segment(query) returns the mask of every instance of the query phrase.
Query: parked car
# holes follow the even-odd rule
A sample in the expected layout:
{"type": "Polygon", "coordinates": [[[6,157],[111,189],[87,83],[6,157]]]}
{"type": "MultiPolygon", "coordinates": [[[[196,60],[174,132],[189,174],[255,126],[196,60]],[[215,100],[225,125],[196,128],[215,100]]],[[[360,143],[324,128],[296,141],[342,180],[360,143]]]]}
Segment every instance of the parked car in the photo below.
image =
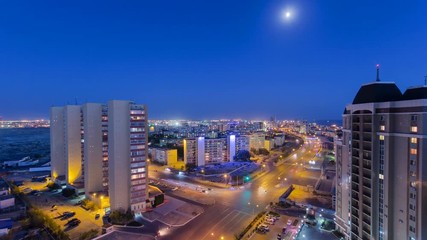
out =
{"type": "Polygon", "coordinates": [[[65,226],[69,225],[70,226],[76,226],[75,224],[77,223],[78,226],[81,222],[80,219],[76,218],[74,218],[70,220],[65,224],[65,226]]]}
{"type": "Polygon", "coordinates": [[[64,220],[72,217],[77,213],[73,212],[67,212],[69,211],[65,212],[62,214],[62,219],[64,220]]]}
{"type": "Polygon", "coordinates": [[[270,230],[268,225],[262,224],[258,227],[264,229],[266,229],[268,232],[270,230]]]}
{"type": "Polygon", "coordinates": [[[77,219],[77,220],[70,223],[68,225],[72,227],[77,226],[81,223],[81,221],[77,219]]]}

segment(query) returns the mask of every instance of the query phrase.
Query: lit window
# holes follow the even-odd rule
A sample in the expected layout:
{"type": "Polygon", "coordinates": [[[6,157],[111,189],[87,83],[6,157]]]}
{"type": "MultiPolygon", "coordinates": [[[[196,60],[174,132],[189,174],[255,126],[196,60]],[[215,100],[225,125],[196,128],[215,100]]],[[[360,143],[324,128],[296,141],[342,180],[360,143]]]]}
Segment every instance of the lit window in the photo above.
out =
{"type": "Polygon", "coordinates": [[[417,142],[417,138],[411,138],[411,143],[412,143],[416,144],[417,142]]]}
{"type": "Polygon", "coordinates": [[[410,150],[410,154],[416,155],[417,153],[417,149],[411,148],[410,150]]]}
{"type": "Polygon", "coordinates": [[[412,126],[411,128],[411,132],[416,133],[417,131],[417,126],[412,126]]]}
{"type": "Polygon", "coordinates": [[[379,179],[384,179],[384,175],[383,174],[379,174],[379,179]]]}
{"type": "Polygon", "coordinates": [[[384,140],[384,138],[385,140],[384,135],[379,135],[379,139],[382,140],[384,140]]]}
{"type": "Polygon", "coordinates": [[[385,131],[385,125],[381,125],[380,128],[381,131],[385,131]]]}

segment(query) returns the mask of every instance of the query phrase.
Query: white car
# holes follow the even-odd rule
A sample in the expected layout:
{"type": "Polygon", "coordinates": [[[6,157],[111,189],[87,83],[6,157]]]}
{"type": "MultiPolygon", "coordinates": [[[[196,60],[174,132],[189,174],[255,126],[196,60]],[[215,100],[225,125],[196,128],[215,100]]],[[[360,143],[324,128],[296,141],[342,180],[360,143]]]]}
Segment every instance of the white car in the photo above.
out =
{"type": "Polygon", "coordinates": [[[271,225],[274,225],[274,220],[268,219],[267,219],[263,222],[271,225]]]}

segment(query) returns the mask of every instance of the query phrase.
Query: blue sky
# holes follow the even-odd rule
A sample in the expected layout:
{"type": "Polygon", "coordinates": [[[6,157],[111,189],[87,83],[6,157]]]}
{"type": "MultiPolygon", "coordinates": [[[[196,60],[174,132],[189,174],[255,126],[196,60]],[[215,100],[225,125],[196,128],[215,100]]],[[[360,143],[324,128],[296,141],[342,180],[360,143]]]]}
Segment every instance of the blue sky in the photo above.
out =
{"type": "Polygon", "coordinates": [[[339,119],[345,105],[351,102],[360,85],[375,80],[375,63],[381,63],[381,80],[394,81],[403,91],[410,86],[423,84],[427,69],[427,18],[425,1],[311,1],[307,0],[291,1],[230,0],[200,1],[141,1],[4,1],[0,3],[0,102],[0,116],[6,119],[48,117],[50,106],[78,102],[105,102],[111,99],[129,99],[149,105],[149,118],[176,118],[199,119],[230,117],[253,118],[270,118],[339,119]],[[292,18],[286,22],[281,19],[284,9],[292,9],[292,18]]]}

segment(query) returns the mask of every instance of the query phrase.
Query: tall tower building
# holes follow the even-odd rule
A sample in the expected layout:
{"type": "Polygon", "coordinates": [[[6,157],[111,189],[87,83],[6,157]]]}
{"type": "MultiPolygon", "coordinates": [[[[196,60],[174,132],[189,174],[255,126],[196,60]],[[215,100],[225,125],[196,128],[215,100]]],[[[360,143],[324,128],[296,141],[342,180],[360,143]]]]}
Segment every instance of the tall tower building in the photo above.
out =
{"type": "Polygon", "coordinates": [[[377,81],[362,86],[356,95],[352,104],[346,106],[343,116],[343,137],[336,141],[337,153],[337,187],[336,220],[339,230],[346,235],[346,239],[363,240],[399,240],[403,239],[418,240],[427,238],[427,175],[427,119],[427,86],[408,88],[403,95],[395,83],[380,82],[377,75],[377,81]]]}
{"type": "Polygon", "coordinates": [[[56,178],[60,177],[65,178],[66,184],[72,184],[77,180],[82,177],[82,154],[81,141],[82,137],[81,114],[81,107],[76,105],[69,105],[62,107],[51,107],[51,118],[52,126],[50,129],[51,155],[52,167],[52,176],[56,178]]]}
{"type": "Polygon", "coordinates": [[[93,193],[104,191],[103,184],[103,151],[102,124],[103,126],[102,117],[102,113],[103,105],[95,103],[88,103],[83,105],[82,109],[83,123],[83,130],[84,134],[82,144],[83,142],[84,181],[84,185],[86,196],[88,196],[93,193]]]}
{"type": "Polygon", "coordinates": [[[110,203],[112,209],[121,209],[125,210],[130,209],[136,213],[140,212],[144,210],[148,192],[147,185],[148,174],[146,161],[148,157],[147,138],[148,124],[146,107],[143,105],[138,105],[128,101],[117,101],[115,100],[108,103],[108,145],[109,181],[108,185],[109,189],[110,203]]]}

